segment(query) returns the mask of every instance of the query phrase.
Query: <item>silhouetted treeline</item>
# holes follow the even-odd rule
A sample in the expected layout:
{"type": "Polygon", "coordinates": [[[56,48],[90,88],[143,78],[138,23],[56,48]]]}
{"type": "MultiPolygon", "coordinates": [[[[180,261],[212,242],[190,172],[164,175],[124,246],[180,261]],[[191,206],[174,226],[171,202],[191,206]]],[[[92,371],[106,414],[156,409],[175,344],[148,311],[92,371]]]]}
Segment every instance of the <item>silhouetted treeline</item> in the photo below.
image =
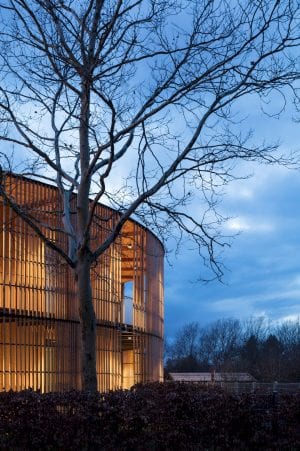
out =
{"type": "Polygon", "coordinates": [[[185,325],[177,333],[175,339],[172,343],[166,343],[166,371],[209,371],[214,370],[224,372],[248,372],[261,381],[300,381],[300,321],[288,321],[275,325],[269,324],[265,318],[253,318],[243,321],[229,318],[216,321],[202,328],[199,323],[193,322],[185,325]]]}

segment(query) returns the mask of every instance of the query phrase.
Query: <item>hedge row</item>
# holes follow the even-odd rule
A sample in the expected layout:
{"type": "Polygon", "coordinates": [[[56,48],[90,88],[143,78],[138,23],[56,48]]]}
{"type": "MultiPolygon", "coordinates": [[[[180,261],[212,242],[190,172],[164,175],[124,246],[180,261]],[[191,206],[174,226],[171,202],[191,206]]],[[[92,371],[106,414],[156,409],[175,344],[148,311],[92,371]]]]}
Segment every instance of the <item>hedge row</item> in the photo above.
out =
{"type": "Polygon", "coordinates": [[[270,395],[256,395],[232,396],[220,390],[206,388],[202,386],[169,382],[164,384],[156,383],[135,386],[131,391],[117,391],[105,394],[91,394],[73,391],[64,393],[56,393],[42,394],[29,390],[17,393],[11,392],[0,393],[0,449],[87,450],[101,449],[106,450],[219,450],[296,450],[300,449],[300,393],[281,395],[278,400],[270,395]]]}

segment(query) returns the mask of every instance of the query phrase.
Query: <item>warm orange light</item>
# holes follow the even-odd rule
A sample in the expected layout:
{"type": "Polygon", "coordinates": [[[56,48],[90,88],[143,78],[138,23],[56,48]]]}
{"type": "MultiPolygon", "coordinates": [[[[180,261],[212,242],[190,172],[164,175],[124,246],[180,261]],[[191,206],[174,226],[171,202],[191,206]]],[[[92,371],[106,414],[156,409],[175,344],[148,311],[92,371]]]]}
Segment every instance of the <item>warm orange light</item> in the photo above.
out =
{"type": "MultiPolygon", "coordinates": [[[[0,218],[2,225],[0,232],[0,388],[19,390],[31,387],[44,391],[67,390],[80,387],[80,329],[74,279],[72,272],[63,261],[36,236],[27,225],[0,199],[0,218]]],[[[101,257],[91,273],[95,310],[97,321],[97,358],[98,388],[102,391],[123,387],[128,388],[139,381],[162,380],[163,295],[163,248],[152,233],[133,221],[128,221],[124,226],[120,237],[101,257]],[[131,323],[126,325],[123,311],[125,303],[124,287],[127,283],[132,287],[131,304],[131,323]]],[[[7,176],[6,188],[23,209],[30,210],[32,215],[36,215],[40,224],[50,223],[49,238],[62,246],[67,246],[67,237],[58,231],[62,228],[60,197],[57,188],[15,176],[7,176]]],[[[118,214],[99,204],[96,211],[98,224],[92,226],[93,246],[105,239],[118,218],[118,214]],[[98,225],[103,217],[103,229],[98,225]]],[[[76,208],[76,199],[74,195],[74,211],[76,208]]]]}

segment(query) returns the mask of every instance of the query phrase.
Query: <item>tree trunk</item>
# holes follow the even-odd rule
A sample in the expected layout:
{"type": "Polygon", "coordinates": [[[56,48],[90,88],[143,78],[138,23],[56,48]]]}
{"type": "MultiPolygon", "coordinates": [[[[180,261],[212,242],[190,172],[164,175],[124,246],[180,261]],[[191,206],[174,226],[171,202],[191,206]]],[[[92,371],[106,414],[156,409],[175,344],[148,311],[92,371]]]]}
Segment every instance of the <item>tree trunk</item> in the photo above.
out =
{"type": "Polygon", "coordinates": [[[94,308],[92,300],[92,292],[90,276],[90,260],[89,255],[86,253],[79,258],[76,269],[77,292],[79,303],[79,310],[81,333],[81,340],[82,352],[81,358],[82,372],[82,390],[93,392],[97,391],[96,358],[96,321],[94,308]]]}

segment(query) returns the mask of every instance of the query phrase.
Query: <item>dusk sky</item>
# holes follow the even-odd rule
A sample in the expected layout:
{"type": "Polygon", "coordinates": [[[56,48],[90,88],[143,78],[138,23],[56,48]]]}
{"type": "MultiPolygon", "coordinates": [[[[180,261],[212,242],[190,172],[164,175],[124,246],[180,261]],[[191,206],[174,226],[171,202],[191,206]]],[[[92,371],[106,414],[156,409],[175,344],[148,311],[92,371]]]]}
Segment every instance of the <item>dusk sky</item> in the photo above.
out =
{"type": "MultiPolygon", "coordinates": [[[[232,247],[225,247],[221,258],[225,266],[223,282],[215,281],[205,285],[197,280],[202,274],[202,262],[196,250],[188,250],[189,245],[183,246],[177,257],[173,251],[169,256],[170,266],[166,260],[165,267],[165,330],[167,338],[172,338],[178,329],[188,322],[197,321],[203,325],[221,318],[244,318],[252,316],[264,316],[273,321],[297,319],[300,315],[300,208],[298,200],[300,196],[300,162],[298,170],[277,166],[270,166],[244,162],[236,165],[235,175],[241,177],[253,174],[249,178],[232,182],[224,187],[224,195],[217,209],[221,215],[230,218],[223,225],[222,234],[227,237],[232,247]]],[[[238,104],[234,102],[233,110],[228,122],[220,120],[221,125],[228,125],[238,134],[247,135],[247,130],[252,129],[253,133],[250,144],[262,145],[281,141],[280,152],[287,155],[291,151],[299,151],[300,113],[293,108],[291,93],[285,92],[287,102],[275,89],[265,100],[262,112],[262,102],[253,95],[242,97],[238,104]]],[[[175,135],[179,147],[184,145],[185,139],[198,121],[198,114],[204,114],[191,100],[190,112],[185,118],[180,116],[184,110],[174,108],[169,115],[163,111],[156,116],[157,128],[162,134],[157,139],[149,124],[149,136],[154,136],[155,159],[150,151],[150,170],[146,173],[150,184],[156,172],[160,174],[161,165],[167,167],[173,150],[177,150],[177,142],[171,145],[168,140],[175,135]],[[191,130],[187,129],[190,122],[191,130]],[[164,149],[169,147],[169,153],[164,149]]],[[[138,147],[137,140],[121,161],[115,165],[106,184],[109,202],[115,207],[127,202],[126,209],[134,198],[131,187],[132,174],[140,174],[136,169],[138,147]],[[114,204],[115,194],[126,199],[114,204]]],[[[136,82],[138,105],[147,90],[153,90],[153,81],[160,79],[160,72],[154,72],[155,64],[151,61],[153,73],[149,72],[148,63],[142,62],[135,78],[126,80],[125,87],[130,91],[122,97],[120,112],[124,107],[122,103],[136,95],[133,88],[136,82]],[[147,89],[139,98],[138,90],[144,85],[147,89]]],[[[18,114],[39,130],[48,130],[50,122],[42,107],[41,113],[29,100],[18,107],[18,114]]],[[[67,128],[62,135],[63,140],[62,155],[78,145],[78,136],[67,128]]],[[[209,142],[208,137],[217,135],[214,125],[218,119],[217,115],[207,120],[203,143],[209,142]]],[[[16,173],[27,163],[27,153],[22,149],[15,157],[16,173]]],[[[196,217],[202,207],[195,196],[191,209],[199,209],[189,212],[196,217]]],[[[75,164],[68,153],[63,161],[67,172],[75,164]]],[[[184,11],[178,19],[188,29],[187,15],[184,11]]],[[[209,91],[203,98],[209,106],[211,100],[209,91]]],[[[8,158],[13,148],[8,145],[4,152],[8,158]]],[[[188,74],[194,70],[193,65],[187,69],[188,74]]],[[[224,19],[223,15],[219,15],[221,25],[224,19]]],[[[161,226],[168,236],[170,231],[161,226]]],[[[167,59],[161,66],[170,64],[167,59]]],[[[193,90],[188,96],[194,96],[193,90]]],[[[236,64],[241,64],[238,57],[236,64]]],[[[63,118],[59,116],[58,122],[63,118]]]]}
{"type": "MultiPolygon", "coordinates": [[[[202,325],[218,319],[231,317],[243,319],[252,316],[264,316],[273,321],[298,318],[300,314],[300,211],[299,203],[300,187],[300,171],[292,170],[282,167],[245,164],[237,166],[237,174],[253,174],[249,179],[236,181],[227,186],[219,210],[225,216],[230,218],[223,226],[224,234],[238,235],[231,241],[231,247],[224,249],[222,260],[226,266],[223,283],[217,281],[206,284],[196,281],[201,271],[201,261],[196,251],[181,251],[177,258],[171,257],[172,267],[166,261],[165,274],[165,330],[167,338],[172,338],[178,329],[188,322],[197,321],[202,325]]],[[[278,118],[270,118],[263,114],[257,102],[248,98],[242,106],[241,113],[246,115],[241,127],[252,128],[254,132],[253,139],[256,143],[281,141],[280,151],[283,153],[299,149],[299,135],[300,125],[293,121],[297,116],[294,110],[287,111],[278,118]]]]}

